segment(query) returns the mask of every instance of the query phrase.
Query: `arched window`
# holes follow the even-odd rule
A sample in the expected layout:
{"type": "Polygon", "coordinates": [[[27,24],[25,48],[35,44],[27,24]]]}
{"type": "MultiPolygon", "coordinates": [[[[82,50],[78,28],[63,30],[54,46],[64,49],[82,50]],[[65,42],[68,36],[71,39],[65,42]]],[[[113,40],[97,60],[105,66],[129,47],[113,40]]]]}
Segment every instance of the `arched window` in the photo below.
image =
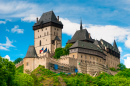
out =
{"type": "Polygon", "coordinates": [[[39,45],[41,46],[41,39],[39,45]]]}

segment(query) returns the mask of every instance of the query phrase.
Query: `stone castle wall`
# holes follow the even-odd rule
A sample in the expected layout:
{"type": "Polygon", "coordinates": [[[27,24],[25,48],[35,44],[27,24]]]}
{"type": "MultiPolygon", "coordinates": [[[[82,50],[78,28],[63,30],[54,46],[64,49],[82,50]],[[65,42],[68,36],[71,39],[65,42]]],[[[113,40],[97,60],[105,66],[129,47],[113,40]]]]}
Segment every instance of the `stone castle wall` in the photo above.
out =
{"type": "Polygon", "coordinates": [[[21,61],[15,65],[16,67],[17,69],[18,67],[23,65],[23,60],[21,61]]]}
{"type": "Polygon", "coordinates": [[[74,58],[70,57],[67,55],[68,56],[63,56],[59,59],[56,59],[45,56],[43,56],[39,58],[24,58],[24,73],[26,73],[26,70],[32,71],[38,67],[40,65],[44,65],[45,67],[46,68],[54,72],[58,73],[62,72],[69,73],[75,73],[75,69],[78,69],[78,73],[86,73],[92,75],[90,76],[94,76],[94,74],[95,74],[102,71],[102,72],[106,72],[113,75],[117,73],[114,72],[114,73],[109,70],[106,66],[105,64],[101,64],[96,62],[91,62],[87,61],[85,62],[81,62],[81,60],[79,59],[74,58]],[[54,66],[55,64],[58,65],[58,69],[55,69],[54,66]]]}

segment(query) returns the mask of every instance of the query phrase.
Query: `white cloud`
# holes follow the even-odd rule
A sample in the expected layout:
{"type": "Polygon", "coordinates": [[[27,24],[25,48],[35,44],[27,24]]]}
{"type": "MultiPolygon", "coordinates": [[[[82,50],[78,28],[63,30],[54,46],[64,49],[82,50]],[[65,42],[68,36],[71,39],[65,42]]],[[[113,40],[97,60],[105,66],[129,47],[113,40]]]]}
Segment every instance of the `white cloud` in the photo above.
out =
{"type": "Polygon", "coordinates": [[[7,54],[5,57],[2,57],[8,59],[10,62],[10,58],[7,54]]]}
{"type": "Polygon", "coordinates": [[[18,33],[24,33],[24,29],[19,29],[19,26],[17,25],[15,25],[14,28],[11,29],[12,34],[13,33],[17,32],[18,33]]]}
{"type": "Polygon", "coordinates": [[[45,7],[42,7],[46,5],[42,5],[42,6],[37,4],[31,3],[24,1],[10,1],[6,2],[4,1],[0,1],[0,14],[1,15],[2,15],[2,17],[2,18],[6,19],[7,18],[20,18],[24,21],[30,21],[28,22],[33,21],[34,21],[34,16],[36,19],[37,16],[35,15],[38,15],[42,13],[44,8],[45,7]]]}
{"type": "Polygon", "coordinates": [[[102,38],[103,39],[111,43],[113,42],[114,38],[118,41],[123,42],[124,42],[128,34],[130,34],[130,29],[126,29],[121,27],[110,25],[100,26],[102,25],[87,25],[87,29],[91,34],[93,38],[98,39],[98,40],[102,38]]]}
{"type": "Polygon", "coordinates": [[[6,37],[6,43],[5,44],[1,43],[0,44],[0,49],[3,50],[9,50],[7,49],[11,47],[15,47],[15,46],[11,44],[14,43],[10,41],[8,37],[6,37]]]}
{"type": "Polygon", "coordinates": [[[125,46],[129,48],[130,48],[130,34],[127,38],[127,40],[125,42],[125,46]]]}
{"type": "Polygon", "coordinates": [[[120,47],[118,47],[119,51],[122,52],[122,48],[120,47]]]}
{"type": "MultiPolygon", "coordinates": [[[[126,37],[130,34],[130,29],[126,28],[124,28],[112,25],[95,25],[87,24],[83,24],[83,27],[87,27],[88,32],[91,34],[92,38],[100,40],[101,39],[103,39],[111,43],[113,43],[114,39],[114,37],[117,41],[122,42],[126,41],[126,37]]],[[[77,31],[75,30],[79,30],[80,28],[80,24],[71,22],[70,20],[62,18],[60,18],[60,22],[61,20],[64,26],[63,29],[63,33],[65,33],[72,36],[77,31]]]]}
{"type": "Polygon", "coordinates": [[[126,67],[126,68],[130,68],[130,57],[127,57],[127,59],[124,59],[124,63],[126,67]]]}
{"type": "Polygon", "coordinates": [[[0,46],[0,50],[8,50],[8,49],[2,46],[0,46]]]}
{"type": "Polygon", "coordinates": [[[6,29],[7,32],[9,32],[9,29],[6,29]]]}
{"type": "Polygon", "coordinates": [[[128,68],[130,68],[130,54],[125,54],[122,59],[124,60],[124,65],[128,68]],[[126,59],[123,58],[127,57],[126,58],[126,59]]]}
{"type": "Polygon", "coordinates": [[[130,57],[130,54],[127,54],[122,57],[130,57]]]}
{"type": "Polygon", "coordinates": [[[0,21],[0,24],[6,24],[6,22],[4,21],[0,21]]]}
{"type": "Polygon", "coordinates": [[[37,17],[35,14],[31,14],[28,16],[20,19],[23,21],[31,22],[35,22],[37,17]]]}
{"type": "Polygon", "coordinates": [[[63,24],[64,26],[62,31],[64,31],[62,32],[72,36],[76,31],[77,30],[79,30],[80,25],[78,23],[74,23],[69,20],[66,18],[65,19],[61,18],[60,19],[60,20],[63,24]]]}

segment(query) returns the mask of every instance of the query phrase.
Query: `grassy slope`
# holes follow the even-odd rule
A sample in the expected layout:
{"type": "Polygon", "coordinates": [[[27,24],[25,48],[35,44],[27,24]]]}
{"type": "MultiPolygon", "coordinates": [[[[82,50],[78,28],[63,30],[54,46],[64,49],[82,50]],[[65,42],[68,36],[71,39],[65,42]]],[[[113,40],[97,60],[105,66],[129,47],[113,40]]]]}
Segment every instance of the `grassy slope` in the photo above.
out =
{"type": "Polygon", "coordinates": [[[61,76],[59,76],[55,73],[53,73],[53,72],[49,70],[44,68],[44,66],[40,66],[37,68],[33,71],[32,71],[31,75],[34,79],[35,81],[34,82],[36,86],[44,86],[42,85],[46,86],[50,85],[55,86],[61,86],[62,82],[61,84],[59,78],[61,76]]]}
{"type": "Polygon", "coordinates": [[[16,67],[16,72],[21,73],[23,73],[23,65],[19,67],[17,69],[16,67]]]}
{"type": "MultiPolygon", "coordinates": [[[[106,73],[102,73],[96,77],[91,77],[90,75],[86,74],[75,74],[67,75],[63,73],[62,73],[59,75],[49,70],[44,68],[44,66],[41,66],[37,67],[33,72],[32,70],[31,76],[33,77],[34,81],[34,86],[62,86],[60,85],[64,86],[68,85],[66,86],[104,86],[102,85],[106,86],[105,85],[109,86],[117,84],[115,85],[123,84],[120,86],[130,86],[130,69],[124,70],[126,71],[121,71],[117,74],[114,76],[112,76],[106,73]]],[[[21,66],[16,69],[16,70],[21,73],[22,71],[23,73],[23,66],[21,66]]]]}

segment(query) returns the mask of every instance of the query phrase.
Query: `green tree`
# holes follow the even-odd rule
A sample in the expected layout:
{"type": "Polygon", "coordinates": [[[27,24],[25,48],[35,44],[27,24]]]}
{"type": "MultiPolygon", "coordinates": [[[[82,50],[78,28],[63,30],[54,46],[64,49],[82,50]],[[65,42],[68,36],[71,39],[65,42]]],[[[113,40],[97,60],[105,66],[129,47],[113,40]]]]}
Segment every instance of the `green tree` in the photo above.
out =
{"type": "Polygon", "coordinates": [[[70,43],[66,44],[66,45],[64,49],[64,55],[68,55],[69,53],[69,49],[72,45],[73,44],[70,43]]]}
{"type": "Polygon", "coordinates": [[[19,58],[21,57],[17,58],[14,62],[16,64],[23,60],[23,58],[19,58]]]}
{"type": "Polygon", "coordinates": [[[120,65],[116,65],[119,67],[118,70],[122,70],[126,69],[126,66],[122,63],[118,64],[120,65]]]}
{"type": "Polygon", "coordinates": [[[3,58],[0,56],[0,85],[3,86],[13,86],[14,83],[13,83],[15,72],[15,64],[7,59],[3,58]]]}
{"type": "Polygon", "coordinates": [[[61,48],[57,48],[55,51],[54,59],[55,57],[56,59],[61,58],[59,57],[63,55],[63,50],[65,49],[61,48]]]}

